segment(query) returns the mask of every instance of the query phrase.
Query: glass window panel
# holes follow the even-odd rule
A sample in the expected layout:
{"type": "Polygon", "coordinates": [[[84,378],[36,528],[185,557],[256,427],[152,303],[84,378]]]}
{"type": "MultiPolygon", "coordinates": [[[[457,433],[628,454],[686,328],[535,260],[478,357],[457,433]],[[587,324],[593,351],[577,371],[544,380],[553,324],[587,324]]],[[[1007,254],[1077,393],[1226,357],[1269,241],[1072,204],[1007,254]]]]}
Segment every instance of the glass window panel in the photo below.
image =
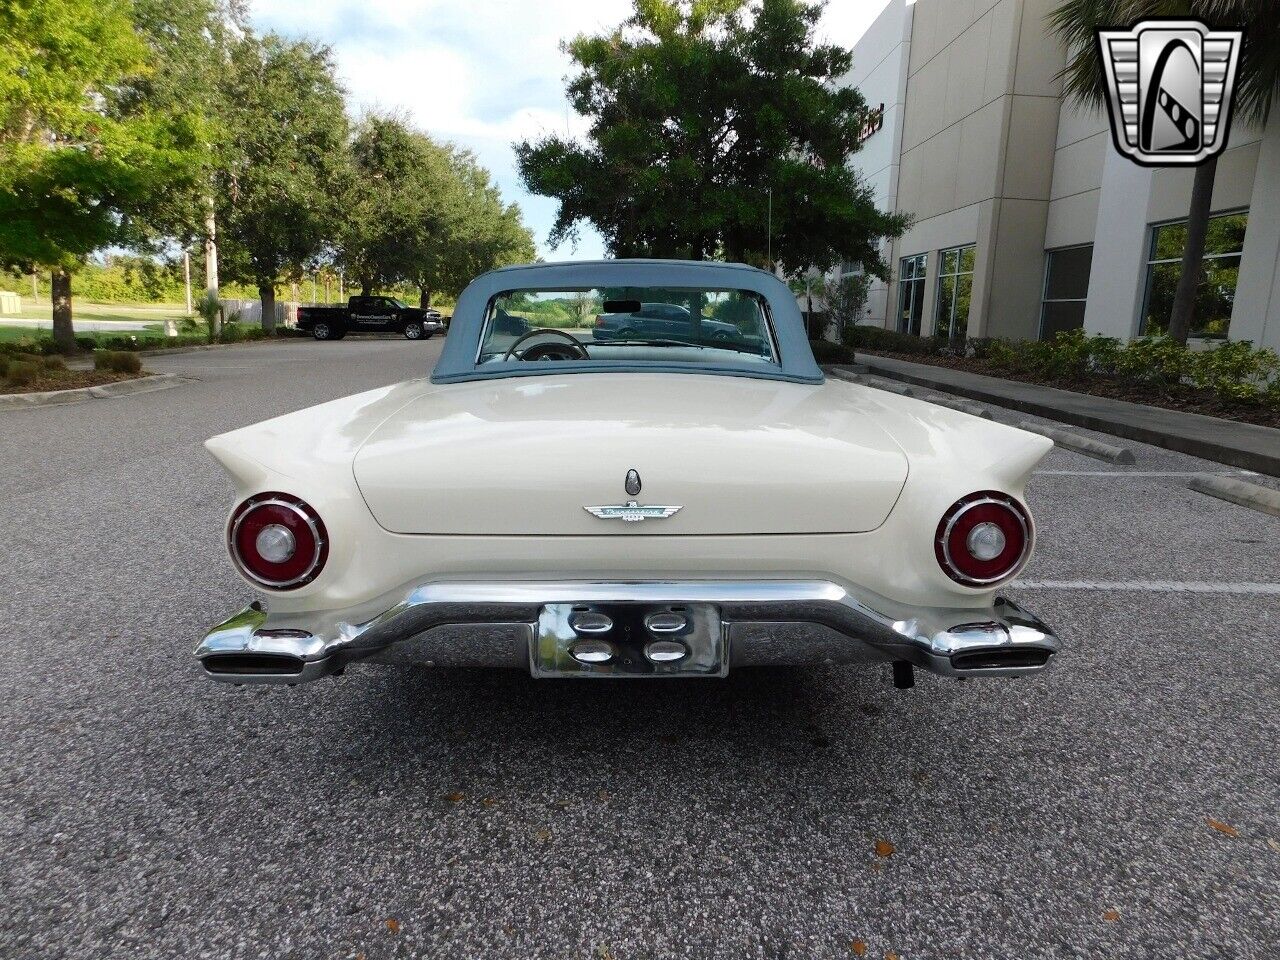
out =
{"type": "Polygon", "coordinates": [[[1063,301],[1048,301],[1043,304],[1041,332],[1041,340],[1052,340],[1057,333],[1083,328],[1085,308],[1085,300],[1065,300],[1063,301]]]}
{"type": "Polygon", "coordinates": [[[1051,251],[1048,255],[1046,288],[1044,300],[1055,300],[1085,299],[1087,295],[1093,247],[1088,246],[1051,251]]]}
{"type": "MultiPolygon", "coordinates": [[[[1206,259],[1201,281],[1197,288],[1191,335],[1199,337],[1225,337],[1229,326],[1238,277],[1240,256],[1206,259]]],[[[1153,264],[1149,269],[1144,334],[1162,334],[1166,332],[1179,277],[1180,264],[1153,264]]]]}
{"type": "Polygon", "coordinates": [[[955,276],[940,276],[938,282],[938,294],[934,333],[934,337],[949,338],[951,329],[952,311],[954,306],[955,276]]]}
{"type": "Polygon", "coordinates": [[[899,303],[899,313],[898,328],[900,332],[919,334],[922,314],[927,255],[920,254],[903,258],[900,262],[899,303]]]}
{"type": "Polygon", "coordinates": [[[676,288],[631,287],[587,290],[523,289],[507,291],[490,299],[479,357],[479,363],[517,362],[530,350],[537,350],[548,360],[702,363],[729,360],[738,362],[777,364],[768,312],[762,298],[752,291],[695,287],[676,288]],[[525,336],[545,328],[568,331],[564,334],[525,336]]]}
{"type": "MultiPolygon", "coordinates": [[[[1191,335],[1198,337],[1225,337],[1229,326],[1238,277],[1239,265],[1249,214],[1242,212],[1216,216],[1209,220],[1206,238],[1206,250],[1197,287],[1191,335]]],[[[1142,328],[1143,334],[1163,334],[1167,328],[1181,268],[1180,261],[1185,242],[1186,226],[1185,222],[1155,227],[1152,238],[1152,260],[1168,259],[1173,262],[1148,264],[1145,303],[1142,328]]]]}
{"type": "MultiPolygon", "coordinates": [[[[1206,257],[1242,252],[1248,218],[1247,212],[1211,216],[1207,227],[1205,250],[1206,257]]],[[[1185,248],[1187,227],[1186,221],[1161,225],[1153,229],[1152,260],[1181,259],[1185,248]]]]}
{"type": "Polygon", "coordinates": [[[1181,257],[1185,246],[1186,234],[1186,223],[1181,223],[1165,225],[1155,228],[1153,237],[1152,258],[1156,260],[1167,259],[1177,259],[1181,257]]]}
{"type": "Polygon", "coordinates": [[[952,341],[963,341],[967,335],[967,324],[970,307],[973,278],[971,273],[959,275],[956,279],[956,287],[954,313],[951,335],[952,341]]]}
{"type": "Polygon", "coordinates": [[[933,335],[961,342],[966,335],[972,287],[972,270],[975,246],[968,246],[941,251],[939,257],[940,273],[936,297],[933,335]]]}
{"type": "Polygon", "coordinates": [[[1247,224],[1247,214],[1242,213],[1211,218],[1207,230],[1205,250],[1206,255],[1237,254],[1242,252],[1247,224]]]}

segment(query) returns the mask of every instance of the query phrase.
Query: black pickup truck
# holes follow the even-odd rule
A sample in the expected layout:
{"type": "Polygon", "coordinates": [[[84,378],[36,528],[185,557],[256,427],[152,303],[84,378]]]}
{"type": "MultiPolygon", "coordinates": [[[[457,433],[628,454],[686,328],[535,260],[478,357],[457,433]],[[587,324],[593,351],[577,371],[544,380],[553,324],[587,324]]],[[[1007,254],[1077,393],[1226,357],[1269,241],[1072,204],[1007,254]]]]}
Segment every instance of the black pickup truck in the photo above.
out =
{"type": "Polygon", "coordinates": [[[352,296],[346,306],[298,307],[297,328],[310,332],[316,340],[340,340],[349,333],[396,332],[411,340],[424,340],[446,329],[441,314],[435,310],[410,307],[395,298],[380,296],[352,296]]]}

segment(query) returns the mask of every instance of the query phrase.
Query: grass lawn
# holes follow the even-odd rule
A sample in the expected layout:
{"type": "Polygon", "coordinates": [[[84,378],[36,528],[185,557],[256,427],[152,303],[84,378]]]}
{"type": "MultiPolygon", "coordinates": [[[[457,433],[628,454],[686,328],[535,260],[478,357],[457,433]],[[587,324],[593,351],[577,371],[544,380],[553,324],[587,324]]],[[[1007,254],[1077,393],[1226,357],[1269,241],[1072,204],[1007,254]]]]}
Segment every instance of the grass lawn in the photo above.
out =
{"type": "MultiPolygon", "coordinates": [[[[162,323],[168,319],[181,319],[184,315],[183,304],[95,304],[72,301],[73,320],[162,323]]],[[[30,298],[24,298],[19,314],[0,316],[0,324],[9,319],[38,320],[51,327],[52,323],[52,307],[46,300],[34,304],[30,298]]]]}
{"type": "MultiPolygon", "coordinates": [[[[161,339],[165,337],[164,324],[166,320],[180,321],[185,317],[182,304],[96,304],[85,302],[73,302],[73,325],[78,336],[100,337],[134,336],[140,339],[161,339]],[[86,321],[145,324],[142,328],[118,330],[101,330],[90,328],[86,321]]],[[[0,342],[12,342],[27,339],[43,339],[52,336],[51,305],[46,301],[36,302],[24,297],[20,313],[0,316],[0,342]],[[36,321],[35,325],[28,323],[15,324],[13,320],[36,321]]]]}
{"type": "MultiPolygon", "coordinates": [[[[4,324],[4,318],[0,318],[0,342],[15,342],[23,340],[42,339],[52,337],[50,327],[13,326],[4,324]]],[[[162,325],[156,324],[139,330],[125,331],[107,331],[103,332],[76,330],[77,336],[102,337],[136,336],[140,339],[167,339],[162,325]]]]}

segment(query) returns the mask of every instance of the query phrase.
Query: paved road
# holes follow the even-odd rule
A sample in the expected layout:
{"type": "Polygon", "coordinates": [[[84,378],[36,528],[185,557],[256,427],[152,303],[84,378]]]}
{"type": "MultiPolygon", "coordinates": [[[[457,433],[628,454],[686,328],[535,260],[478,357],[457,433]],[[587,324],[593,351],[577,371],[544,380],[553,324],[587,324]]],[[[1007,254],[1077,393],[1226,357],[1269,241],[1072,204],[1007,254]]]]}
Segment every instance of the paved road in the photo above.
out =
{"type": "Polygon", "coordinates": [[[884,673],[829,669],[740,672],[723,682],[610,685],[535,682],[514,673],[351,668],[343,679],[292,689],[214,687],[197,676],[189,655],[199,633],[245,598],[219,544],[231,488],[198,444],[213,432],[429,370],[440,344],[349,339],[339,344],[292,343],[156,358],[149,366],[199,379],[166,393],[0,414],[0,614],[7,625],[0,686],[0,957],[483,958],[848,957],[860,942],[867,957],[1275,958],[1280,952],[1279,598],[1247,584],[1280,584],[1280,521],[1186,491],[1184,473],[1221,467],[1137,445],[1138,464],[1125,469],[1055,451],[1031,487],[1043,545],[1017,595],[1059,628],[1067,647],[1056,672],[1021,682],[946,682],[925,675],[910,693],[892,690],[884,673]],[[1243,584],[1241,593],[1196,592],[1219,583],[1243,584]]]}

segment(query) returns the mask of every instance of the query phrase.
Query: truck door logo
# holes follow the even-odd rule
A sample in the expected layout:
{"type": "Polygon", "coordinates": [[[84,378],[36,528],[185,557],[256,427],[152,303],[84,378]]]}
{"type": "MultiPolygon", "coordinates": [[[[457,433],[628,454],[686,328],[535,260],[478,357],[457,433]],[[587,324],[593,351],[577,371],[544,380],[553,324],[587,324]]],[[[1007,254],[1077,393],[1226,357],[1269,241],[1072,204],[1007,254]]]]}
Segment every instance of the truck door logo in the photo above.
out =
{"type": "Polygon", "coordinates": [[[1196,20],[1152,20],[1139,23],[1130,30],[1101,30],[1097,35],[1108,91],[1107,102],[1115,148],[1135,162],[1145,166],[1197,165],[1225,150],[1229,127],[1234,87],[1243,33],[1239,30],[1216,31],[1196,20]]]}

